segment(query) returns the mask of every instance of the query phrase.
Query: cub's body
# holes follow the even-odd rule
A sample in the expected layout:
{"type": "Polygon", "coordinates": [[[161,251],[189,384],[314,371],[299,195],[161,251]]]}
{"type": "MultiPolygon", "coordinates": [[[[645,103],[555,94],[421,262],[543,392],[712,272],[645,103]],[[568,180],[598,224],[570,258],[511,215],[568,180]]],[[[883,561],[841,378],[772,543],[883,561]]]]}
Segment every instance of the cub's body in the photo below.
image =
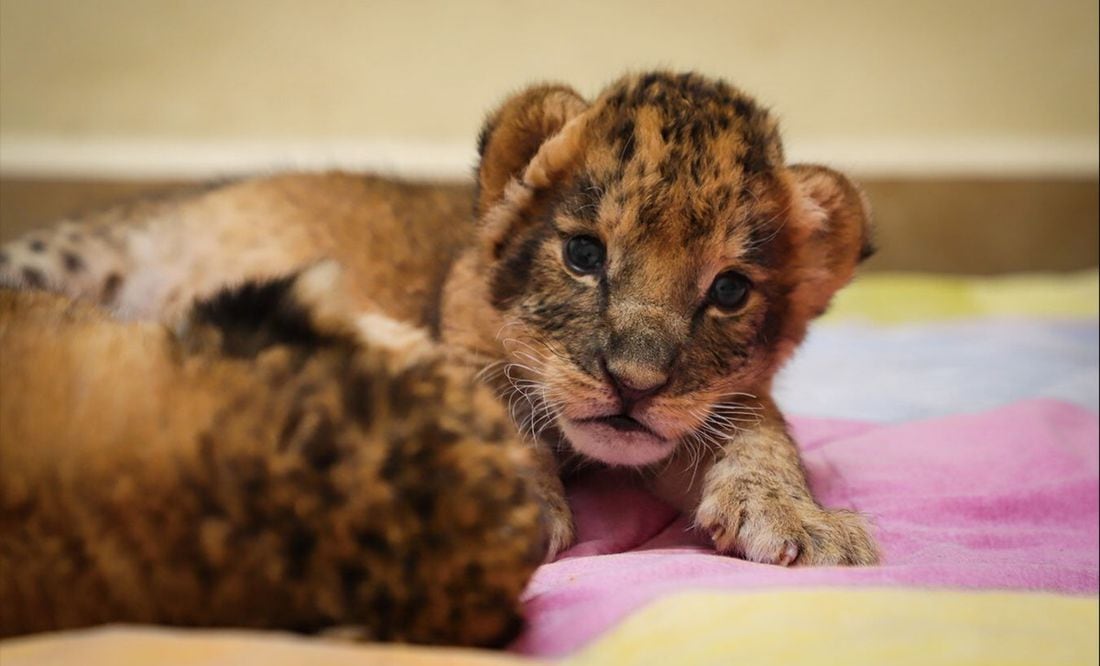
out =
{"type": "Polygon", "coordinates": [[[499,645],[519,628],[519,594],[544,552],[531,454],[517,439],[495,397],[415,330],[387,320],[371,321],[369,333],[341,317],[333,271],[323,265],[292,281],[248,285],[203,304],[173,328],[152,322],[117,322],[97,308],[47,293],[0,291],[0,636],[116,622],[318,630],[345,625],[367,639],[499,645]]]}

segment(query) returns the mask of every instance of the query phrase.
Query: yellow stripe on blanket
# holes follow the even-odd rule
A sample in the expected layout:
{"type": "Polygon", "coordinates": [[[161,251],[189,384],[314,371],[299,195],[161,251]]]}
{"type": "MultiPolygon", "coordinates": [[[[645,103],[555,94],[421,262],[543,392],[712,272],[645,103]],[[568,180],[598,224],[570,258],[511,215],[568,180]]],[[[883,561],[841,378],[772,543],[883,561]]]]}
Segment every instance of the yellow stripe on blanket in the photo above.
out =
{"type": "Polygon", "coordinates": [[[924,666],[953,664],[983,666],[1097,664],[1098,608],[1097,599],[1023,593],[872,589],[868,590],[792,590],[742,594],[696,593],[667,597],[644,608],[566,662],[569,666],[635,664],[659,666],[717,664],[797,664],[861,666],[924,666]]]}
{"type": "Polygon", "coordinates": [[[1024,274],[984,278],[895,273],[869,273],[861,275],[850,285],[837,294],[826,320],[864,319],[879,323],[899,323],[983,316],[1062,317],[1082,318],[1097,316],[1100,297],[1100,272],[1093,270],[1063,274],[1024,274]]]}
{"type": "MultiPolygon", "coordinates": [[[[667,597],[644,607],[575,655],[557,662],[563,666],[615,666],[619,665],[690,666],[708,664],[750,666],[755,664],[877,666],[1097,664],[1097,599],[1038,594],[880,589],[858,590],[829,590],[751,592],[747,593],[694,593],[667,597]]],[[[523,666],[554,663],[483,650],[349,643],[270,632],[222,630],[187,630],[151,627],[106,627],[0,641],[0,663],[4,666],[234,666],[242,663],[275,666],[523,666]]]]}
{"type": "Polygon", "coordinates": [[[314,638],[283,633],[245,630],[192,630],[145,626],[115,626],[83,630],[76,630],[11,639],[0,642],[0,665],[5,666],[244,666],[253,664],[267,666],[531,666],[531,660],[503,653],[472,649],[376,644],[360,644],[324,638],[314,638]]]}

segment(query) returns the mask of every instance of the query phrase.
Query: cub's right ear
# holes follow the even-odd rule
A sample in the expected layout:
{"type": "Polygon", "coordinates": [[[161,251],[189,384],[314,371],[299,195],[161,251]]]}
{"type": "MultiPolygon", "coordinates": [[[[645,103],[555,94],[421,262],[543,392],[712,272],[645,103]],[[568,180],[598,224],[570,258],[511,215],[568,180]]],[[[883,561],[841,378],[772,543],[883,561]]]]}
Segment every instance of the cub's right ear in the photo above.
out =
{"type": "Polygon", "coordinates": [[[560,85],[539,85],[527,89],[511,97],[487,119],[478,140],[479,161],[478,176],[477,215],[481,216],[500,200],[506,187],[513,177],[532,180],[527,185],[542,187],[566,166],[576,151],[576,141],[561,135],[564,127],[588,107],[588,103],[571,88],[560,85]],[[540,151],[555,136],[558,141],[540,151]]]}

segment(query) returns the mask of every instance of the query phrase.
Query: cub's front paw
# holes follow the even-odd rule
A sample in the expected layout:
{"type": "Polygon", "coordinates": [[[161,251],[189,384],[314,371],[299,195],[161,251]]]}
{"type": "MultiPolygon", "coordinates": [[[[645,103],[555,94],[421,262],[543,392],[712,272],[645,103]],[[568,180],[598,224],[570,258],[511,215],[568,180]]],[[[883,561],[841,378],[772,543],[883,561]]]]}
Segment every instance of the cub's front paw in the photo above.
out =
{"type": "Polygon", "coordinates": [[[575,530],[571,511],[563,497],[557,496],[543,499],[545,532],[547,540],[545,557],[544,562],[552,562],[563,551],[573,544],[575,537],[575,530]]]}
{"type": "Polygon", "coordinates": [[[720,553],[737,555],[752,561],[783,566],[794,564],[817,565],[872,565],[878,561],[878,553],[865,521],[859,514],[850,511],[822,509],[809,500],[784,497],[781,491],[761,489],[754,492],[729,488],[705,492],[695,516],[695,524],[711,537],[715,547],[720,553]]]}

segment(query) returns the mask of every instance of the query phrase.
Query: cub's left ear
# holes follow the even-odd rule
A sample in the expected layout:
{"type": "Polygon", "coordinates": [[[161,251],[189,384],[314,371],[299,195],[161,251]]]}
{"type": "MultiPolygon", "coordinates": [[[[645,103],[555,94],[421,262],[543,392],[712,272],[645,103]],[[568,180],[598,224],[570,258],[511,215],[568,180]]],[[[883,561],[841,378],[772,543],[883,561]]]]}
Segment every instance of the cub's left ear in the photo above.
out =
{"type": "Polygon", "coordinates": [[[824,312],[833,294],[850,280],[857,265],[874,253],[870,204],[862,190],[842,174],[826,167],[815,165],[794,165],[787,168],[793,179],[795,194],[800,200],[799,226],[803,234],[800,242],[803,274],[799,290],[804,304],[808,307],[810,316],[816,316],[824,312]]]}
{"type": "Polygon", "coordinates": [[[487,119],[478,141],[480,160],[477,174],[478,180],[477,213],[480,217],[504,197],[507,185],[514,178],[520,178],[532,186],[543,187],[576,155],[580,132],[577,126],[567,133],[562,131],[588,107],[588,103],[571,88],[559,85],[535,85],[511,97],[487,119]]]}

